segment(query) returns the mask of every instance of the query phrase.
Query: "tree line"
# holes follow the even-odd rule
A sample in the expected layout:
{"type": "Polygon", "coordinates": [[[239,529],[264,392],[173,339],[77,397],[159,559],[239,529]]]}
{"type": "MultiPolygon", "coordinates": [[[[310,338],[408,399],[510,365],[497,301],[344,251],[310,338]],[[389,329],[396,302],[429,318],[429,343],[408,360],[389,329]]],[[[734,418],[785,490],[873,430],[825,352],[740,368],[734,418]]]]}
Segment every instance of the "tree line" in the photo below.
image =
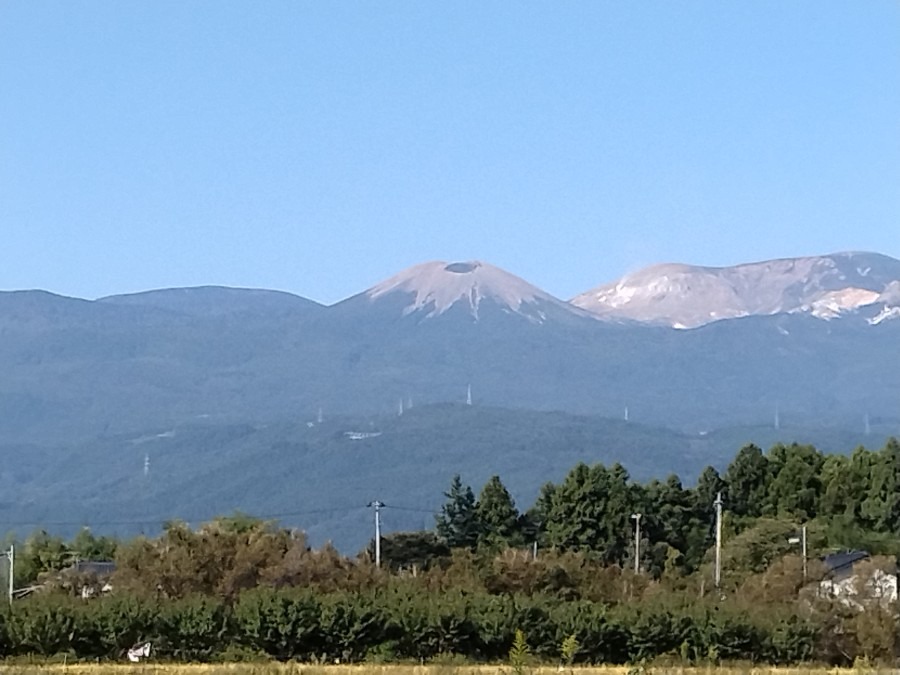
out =
{"type": "MultiPolygon", "coordinates": [[[[732,537],[763,522],[779,521],[789,533],[805,524],[810,528],[817,550],[864,548],[875,554],[900,554],[900,442],[891,438],[880,451],[858,448],[850,455],[825,455],[810,445],[776,445],[766,453],[752,443],[742,448],[723,474],[711,466],[704,469],[694,487],[685,488],[678,476],[641,483],[632,481],[623,465],[576,465],[559,484],[547,483],[532,507],[520,513],[508,491],[496,475],[486,483],[478,496],[456,476],[445,494],[447,499],[437,520],[435,544],[472,550],[538,543],[540,549],[581,552],[611,565],[625,566],[635,560],[634,515],[641,514],[640,567],[657,579],[666,573],[692,574],[701,568],[713,542],[714,500],[721,493],[726,510],[726,533],[732,537]]],[[[788,552],[786,539],[781,553],[788,552]]]]}

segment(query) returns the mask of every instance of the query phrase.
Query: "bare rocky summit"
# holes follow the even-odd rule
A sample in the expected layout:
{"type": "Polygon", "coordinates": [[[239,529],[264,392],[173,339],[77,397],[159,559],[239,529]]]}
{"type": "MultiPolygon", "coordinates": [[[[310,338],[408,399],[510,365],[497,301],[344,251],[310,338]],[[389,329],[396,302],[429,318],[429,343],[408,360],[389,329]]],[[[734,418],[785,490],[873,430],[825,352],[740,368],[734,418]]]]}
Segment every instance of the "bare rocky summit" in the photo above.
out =
{"type": "Polygon", "coordinates": [[[390,306],[404,317],[412,315],[421,320],[436,318],[449,312],[462,313],[477,322],[489,312],[522,317],[533,323],[541,324],[551,318],[572,317],[587,319],[594,316],[555,297],[520,278],[498,267],[479,261],[454,262],[432,261],[410,267],[345,301],[340,305],[373,308],[390,306]]]}
{"type": "Polygon", "coordinates": [[[683,328],[693,328],[724,319],[781,314],[807,314],[823,319],[831,319],[866,308],[870,324],[900,315],[900,261],[880,254],[848,252],[822,256],[782,259],[751,263],[728,267],[706,267],[677,264],[656,265],[625,276],[617,281],[592,289],[572,299],[571,303],[604,319],[633,321],[683,328]]]}

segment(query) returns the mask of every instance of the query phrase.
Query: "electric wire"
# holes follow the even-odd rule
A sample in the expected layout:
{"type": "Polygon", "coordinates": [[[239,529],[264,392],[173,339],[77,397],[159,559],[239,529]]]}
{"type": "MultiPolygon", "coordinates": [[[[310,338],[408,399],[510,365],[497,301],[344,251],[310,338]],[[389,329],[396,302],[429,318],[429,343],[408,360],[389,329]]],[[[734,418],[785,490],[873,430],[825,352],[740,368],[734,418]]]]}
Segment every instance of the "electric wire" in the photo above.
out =
{"type": "MultiPolygon", "coordinates": [[[[236,514],[217,513],[204,516],[188,518],[182,515],[176,515],[123,519],[109,519],[97,520],[88,518],[77,520],[45,520],[38,518],[15,520],[0,519],[0,527],[11,527],[15,528],[28,526],[45,527],[83,527],[90,528],[162,525],[175,522],[192,523],[210,522],[217,519],[232,517],[236,514]]],[[[340,513],[349,513],[366,509],[365,505],[354,505],[352,506],[334,507],[256,514],[251,513],[241,514],[254,519],[268,521],[340,513]]],[[[392,504],[385,504],[384,508],[400,511],[436,515],[441,512],[433,509],[392,504]]]]}

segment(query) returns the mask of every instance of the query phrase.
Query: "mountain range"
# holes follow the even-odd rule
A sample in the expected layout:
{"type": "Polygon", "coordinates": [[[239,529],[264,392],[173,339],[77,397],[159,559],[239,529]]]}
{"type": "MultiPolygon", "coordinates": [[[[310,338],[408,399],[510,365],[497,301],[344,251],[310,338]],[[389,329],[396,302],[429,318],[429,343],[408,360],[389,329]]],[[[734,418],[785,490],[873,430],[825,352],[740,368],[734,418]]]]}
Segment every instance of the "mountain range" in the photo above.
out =
{"type": "Polygon", "coordinates": [[[725,319],[782,314],[804,314],[827,320],[864,310],[863,315],[872,323],[897,317],[900,307],[900,261],[883,255],[868,253],[841,253],[825,256],[774,260],[721,268],[668,264],[650,267],[576,296],[571,303],[606,319],[623,319],[662,324],[678,328],[692,328],[725,319]]]}
{"type": "Polygon", "coordinates": [[[484,465],[513,472],[526,497],[555,469],[562,473],[578,458],[623,462],[637,473],[678,471],[690,481],[705,463],[723,461],[737,449],[721,445],[760,438],[804,441],[812,438],[841,450],[839,441],[879,443],[900,429],[900,261],[873,253],[843,253],[718,268],[657,265],[564,301],[507,272],[483,262],[430,262],[410,268],[330,307],[283,292],[213,287],[156,290],[89,301],[37,291],[0,292],[0,484],[11,500],[0,505],[0,522],[46,521],[77,510],[71,499],[87,504],[84,519],[100,519],[105,505],[131,515],[150,508],[131,489],[147,455],[155,468],[157,453],[183,457],[189,463],[158,503],[168,514],[243,506],[294,513],[289,489],[248,497],[246,491],[267,484],[278,467],[303,471],[304,492],[348,503],[385,497],[359,493],[375,462],[390,467],[397,485],[415,485],[415,499],[440,495],[450,475],[438,480],[433,468],[480,476],[484,465]],[[365,433],[401,416],[431,429],[412,433],[410,427],[347,447],[372,449],[379,459],[344,461],[345,433],[365,433]],[[468,405],[461,415],[451,404],[464,404],[470,391],[480,430],[439,431],[450,417],[464,428],[468,405]],[[436,438],[450,438],[480,451],[443,464],[437,456],[453,451],[436,438]],[[328,438],[306,439],[307,429],[319,429],[319,415],[326,421],[345,420],[328,438]],[[574,437],[561,429],[583,427],[582,419],[604,431],[574,437]],[[548,426],[569,445],[566,451],[538,430],[548,426]],[[626,441],[638,428],[651,443],[626,441]],[[564,425],[548,422],[550,414],[568,415],[564,425]],[[287,440],[273,437],[271,429],[286,429],[287,440]],[[529,435],[544,438],[543,446],[528,442],[529,435]]]}

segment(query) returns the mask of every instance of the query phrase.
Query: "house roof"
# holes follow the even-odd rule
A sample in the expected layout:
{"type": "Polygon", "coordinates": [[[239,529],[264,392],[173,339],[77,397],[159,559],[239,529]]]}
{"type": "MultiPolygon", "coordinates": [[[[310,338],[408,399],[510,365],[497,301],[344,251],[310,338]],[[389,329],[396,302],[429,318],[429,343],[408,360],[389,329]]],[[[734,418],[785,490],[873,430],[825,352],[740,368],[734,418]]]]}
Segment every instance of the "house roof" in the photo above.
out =
{"type": "Polygon", "coordinates": [[[92,574],[98,576],[103,576],[110,575],[115,572],[116,566],[114,562],[108,561],[77,561],[66,570],[76,573],[83,574],[92,574]]]}
{"type": "Polygon", "coordinates": [[[848,571],[858,562],[869,559],[870,555],[865,551],[846,551],[826,555],[822,561],[830,573],[837,574],[848,571]]]}

